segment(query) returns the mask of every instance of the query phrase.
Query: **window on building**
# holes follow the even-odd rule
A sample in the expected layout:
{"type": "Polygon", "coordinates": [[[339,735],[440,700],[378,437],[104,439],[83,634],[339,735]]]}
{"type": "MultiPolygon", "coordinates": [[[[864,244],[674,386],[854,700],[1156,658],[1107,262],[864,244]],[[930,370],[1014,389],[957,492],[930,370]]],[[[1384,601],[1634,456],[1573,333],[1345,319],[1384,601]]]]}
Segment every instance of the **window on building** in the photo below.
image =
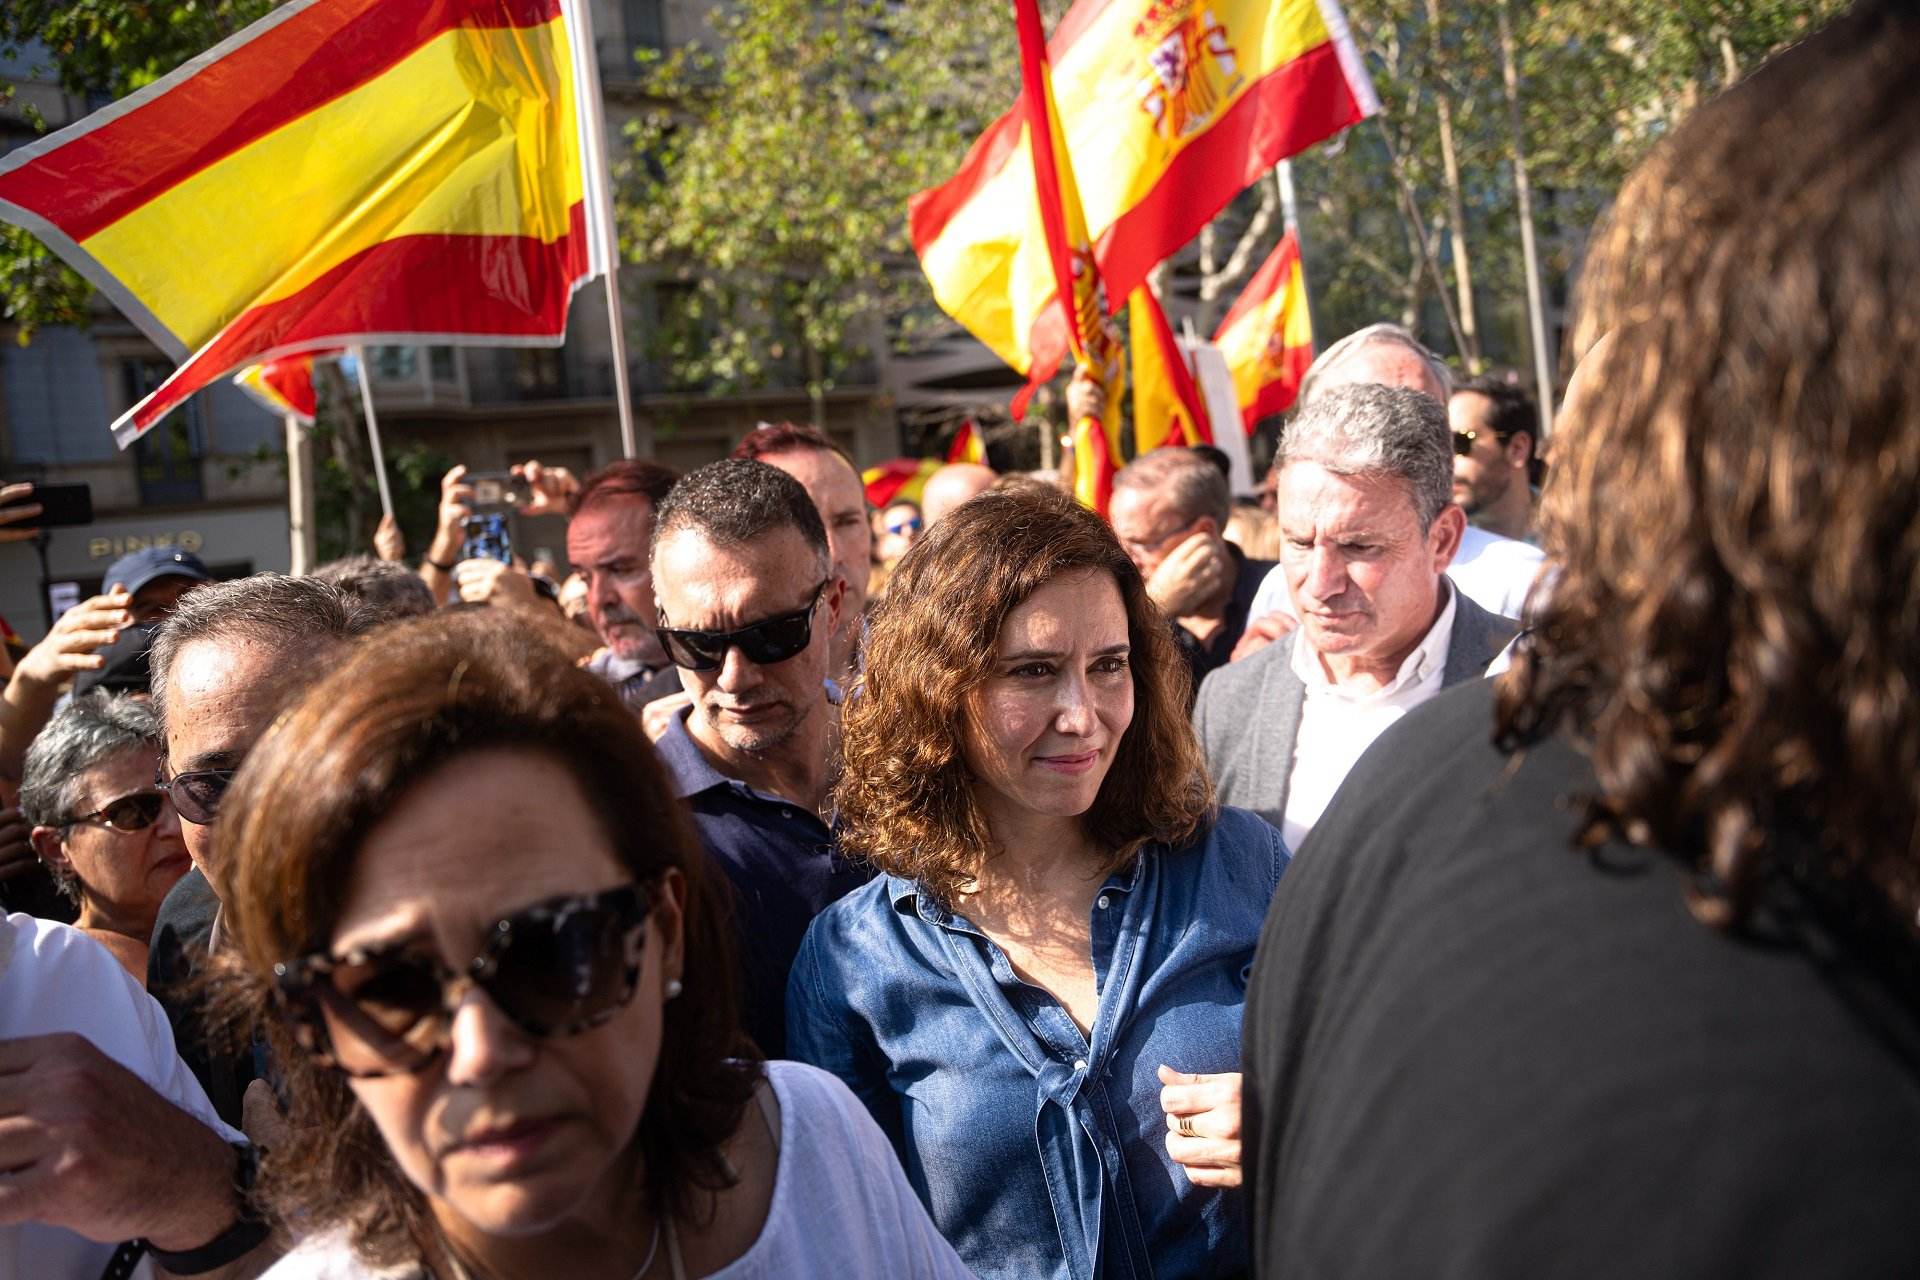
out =
{"type": "Polygon", "coordinates": [[[627,72],[631,75],[633,68],[633,56],[643,50],[662,50],[665,44],[664,25],[661,0],[622,0],[623,15],[628,47],[627,72]]]}
{"type": "MultiPolygon", "coordinates": [[[[204,452],[204,433],[200,400],[197,396],[168,415],[134,443],[132,451],[141,504],[164,505],[202,502],[204,493],[200,461],[204,452]]],[[[122,366],[129,403],[137,402],[160,386],[172,369],[159,360],[138,359],[124,361],[122,366]]]]}
{"type": "Polygon", "coordinates": [[[418,377],[419,349],[411,346],[381,346],[366,348],[370,377],[379,380],[393,381],[412,380],[418,377]]]}
{"type": "Polygon", "coordinates": [[[435,382],[450,383],[457,381],[454,352],[450,346],[435,346],[428,349],[430,378],[435,382]]]}

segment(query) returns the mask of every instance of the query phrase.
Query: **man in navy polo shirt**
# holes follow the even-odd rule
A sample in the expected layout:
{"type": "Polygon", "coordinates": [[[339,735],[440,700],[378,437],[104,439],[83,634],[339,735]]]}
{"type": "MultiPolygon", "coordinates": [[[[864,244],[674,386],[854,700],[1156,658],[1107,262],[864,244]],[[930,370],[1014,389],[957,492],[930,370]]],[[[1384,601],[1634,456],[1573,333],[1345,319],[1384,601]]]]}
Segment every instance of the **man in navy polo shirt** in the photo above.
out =
{"type": "Polygon", "coordinates": [[[693,703],[673,716],[657,746],[709,854],[724,870],[733,888],[744,983],[745,1028],[770,1058],[783,1054],[787,975],[809,922],[821,909],[869,877],[841,858],[826,819],[839,690],[832,680],[832,643],[848,593],[832,561],[824,525],[806,490],[783,470],[752,460],[725,460],[684,476],[659,505],[650,561],[663,642],[693,703]]]}

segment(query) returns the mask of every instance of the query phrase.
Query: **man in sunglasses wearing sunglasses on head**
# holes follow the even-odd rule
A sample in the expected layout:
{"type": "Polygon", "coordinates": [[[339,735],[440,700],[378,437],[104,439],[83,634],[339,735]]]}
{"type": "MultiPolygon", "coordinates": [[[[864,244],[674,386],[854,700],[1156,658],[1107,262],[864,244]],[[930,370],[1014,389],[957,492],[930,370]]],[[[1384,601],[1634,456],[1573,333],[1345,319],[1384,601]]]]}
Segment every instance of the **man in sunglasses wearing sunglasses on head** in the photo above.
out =
{"type": "Polygon", "coordinates": [[[27,752],[21,795],[22,810],[32,824],[33,846],[63,892],[79,908],[75,926],[104,944],[142,984],[146,978],[148,945],[163,898],[190,866],[177,814],[153,781],[159,754],[158,726],[149,707],[128,696],[96,693],[74,699],[37,737],[27,752]]]}
{"type": "Polygon", "coordinates": [[[657,746],[677,792],[690,806],[700,840],[733,884],[745,987],[745,1027],[766,1054],[779,1057],[783,1047],[786,976],[810,921],[819,911],[867,878],[845,862],[822,815],[836,747],[838,686],[832,682],[831,637],[839,625],[848,592],[833,566],[824,524],[803,486],[784,471],[757,461],[734,459],[703,466],[684,477],[660,506],[652,550],[654,589],[660,612],[659,635],[694,704],[674,714],[657,746]]]}

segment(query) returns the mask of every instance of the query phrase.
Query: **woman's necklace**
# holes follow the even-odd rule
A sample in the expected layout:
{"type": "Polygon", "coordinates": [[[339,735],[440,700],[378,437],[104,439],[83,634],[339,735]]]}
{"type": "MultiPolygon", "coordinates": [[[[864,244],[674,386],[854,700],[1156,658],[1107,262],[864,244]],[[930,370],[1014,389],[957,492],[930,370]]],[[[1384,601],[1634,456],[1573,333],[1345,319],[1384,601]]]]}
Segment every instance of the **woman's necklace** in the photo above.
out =
{"type": "MultiPolygon", "coordinates": [[[[642,1280],[655,1262],[662,1237],[663,1220],[657,1217],[649,1249],[638,1269],[634,1272],[631,1280],[642,1280]]],[[[453,1273],[453,1280],[474,1280],[473,1276],[461,1262],[442,1233],[441,1246],[453,1273]]]]}

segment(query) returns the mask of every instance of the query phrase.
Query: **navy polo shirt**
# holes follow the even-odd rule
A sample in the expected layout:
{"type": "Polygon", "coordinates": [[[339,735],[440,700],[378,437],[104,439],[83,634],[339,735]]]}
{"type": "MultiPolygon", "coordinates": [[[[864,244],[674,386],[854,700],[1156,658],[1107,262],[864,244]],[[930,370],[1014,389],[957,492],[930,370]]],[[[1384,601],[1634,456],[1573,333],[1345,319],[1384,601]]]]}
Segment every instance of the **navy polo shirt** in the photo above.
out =
{"type": "Polygon", "coordinates": [[[743,1027],[769,1059],[785,1056],[785,996],[790,969],[811,921],[822,909],[870,879],[871,871],[844,859],[828,826],[805,806],[755,789],[717,770],[686,731],[690,708],[675,713],[656,747],[677,794],[687,803],[704,850],[723,870],[733,892],[732,915],[743,982],[743,1027]]]}

